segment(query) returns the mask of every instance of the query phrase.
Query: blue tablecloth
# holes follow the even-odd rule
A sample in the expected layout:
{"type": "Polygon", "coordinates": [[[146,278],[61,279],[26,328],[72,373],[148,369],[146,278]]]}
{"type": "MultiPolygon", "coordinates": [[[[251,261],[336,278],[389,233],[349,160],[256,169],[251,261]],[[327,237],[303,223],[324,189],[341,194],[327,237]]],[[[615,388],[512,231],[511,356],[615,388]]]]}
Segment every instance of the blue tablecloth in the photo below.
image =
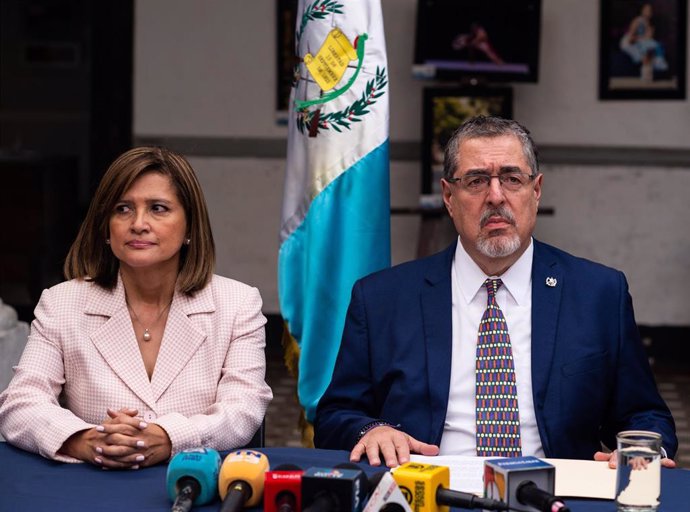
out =
{"type": "MultiPolygon", "coordinates": [[[[39,456],[19,450],[5,443],[0,442],[0,512],[36,512],[47,511],[56,512],[85,511],[94,512],[129,511],[156,512],[169,511],[171,504],[167,497],[165,484],[166,472],[165,465],[134,471],[105,471],[89,464],[66,464],[50,461],[39,456]]],[[[348,461],[348,453],[343,451],[291,448],[267,448],[259,450],[267,455],[272,466],[289,463],[305,468],[316,466],[329,467],[348,461]]],[[[690,488],[690,471],[682,469],[662,469],[662,504],[658,512],[677,512],[690,510],[686,493],[690,488]]],[[[614,512],[616,507],[612,501],[597,500],[567,499],[567,503],[573,512],[614,512]]],[[[193,509],[201,511],[218,511],[221,503],[217,501],[209,505],[193,509]]],[[[365,464],[359,464],[366,473],[372,474],[382,469],[365,464]]]]}

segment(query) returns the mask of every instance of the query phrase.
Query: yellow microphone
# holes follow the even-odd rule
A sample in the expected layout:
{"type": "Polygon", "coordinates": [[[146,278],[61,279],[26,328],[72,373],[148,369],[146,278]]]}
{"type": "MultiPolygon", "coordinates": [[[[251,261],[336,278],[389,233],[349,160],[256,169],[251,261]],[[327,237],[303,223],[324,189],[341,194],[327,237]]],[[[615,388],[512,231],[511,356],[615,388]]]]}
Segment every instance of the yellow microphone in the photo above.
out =
{"type": "Polygon", "coordinates": [[[450,479],[450,469],[445,466],[408,462],[392,470],[393,477],[414,512],[448,512],[450,507],[470,509],[501,510],[508,510],[507,503],[487,498],[482,498],[472,494],[449,489],[450,479]]]}
{"type": "Polygon", "coordinates": [[[437,504],[436,493],[438,488],[448,488],[450,481],[450,472],[448,467],[412,462],[408,462],[392,470],[393,476],[401,491],[411,508],[416,512],[448,512],[450,507],[437,504]]]}
{"type": "Polygon", "coordinates": [[[218,491],[223,502],[220,511],[225,512],[238,512],[241,508],[255,506],[261,501],[264,487],[265,474],[269,467],[269,461],[265,454],[252,450],[235,450],[226,456],[220,468],[218,483],[218,491]]]}

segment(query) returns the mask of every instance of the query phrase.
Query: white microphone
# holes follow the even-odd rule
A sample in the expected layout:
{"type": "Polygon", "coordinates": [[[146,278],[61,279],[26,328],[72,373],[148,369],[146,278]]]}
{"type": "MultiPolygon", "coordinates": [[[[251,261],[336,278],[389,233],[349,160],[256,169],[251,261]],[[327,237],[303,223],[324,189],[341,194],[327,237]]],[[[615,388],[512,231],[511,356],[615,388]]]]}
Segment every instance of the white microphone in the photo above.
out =
{"type": "Polygon", "coordinates": [[[400,490],[397,483],[389,471],[382,471],[369,478],[370,487],[373,487],[366,505],[363,512],[413,512],[406,499],[400,490]]]}

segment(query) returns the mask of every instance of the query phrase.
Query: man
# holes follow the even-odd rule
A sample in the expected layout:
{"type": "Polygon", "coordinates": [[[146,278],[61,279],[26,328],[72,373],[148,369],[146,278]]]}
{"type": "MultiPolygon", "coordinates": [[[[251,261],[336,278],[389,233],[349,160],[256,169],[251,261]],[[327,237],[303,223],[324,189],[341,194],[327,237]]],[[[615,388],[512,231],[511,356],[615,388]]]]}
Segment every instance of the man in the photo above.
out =
{"type": "MultiPolygon", "coordinates": [[[[678,446],[672,415],[659,395],[640,340],[625,277],[621,272],[568,254],[532,239],[543,182],[530,133],[515,121],[480,116],[463,123],[446,146],[442,184],[444,202],[456,228],[459,242],[438,254],[373,274],[355,283],[332,381],[318,405],[314,426],[316,447],[350,450],[353,462],[365,455],[373,466],[384,460],[390,468],[408,461],[410,453],[503,456],[521,455],[606,460],[615,467],[615,457],[601,447],[615,448],[615,433],[633,429],[660,432],[667,456],[672,458],[678,446]]],[[[674,467],[674,461],[668,457],[663,465],[674,467]]]]}

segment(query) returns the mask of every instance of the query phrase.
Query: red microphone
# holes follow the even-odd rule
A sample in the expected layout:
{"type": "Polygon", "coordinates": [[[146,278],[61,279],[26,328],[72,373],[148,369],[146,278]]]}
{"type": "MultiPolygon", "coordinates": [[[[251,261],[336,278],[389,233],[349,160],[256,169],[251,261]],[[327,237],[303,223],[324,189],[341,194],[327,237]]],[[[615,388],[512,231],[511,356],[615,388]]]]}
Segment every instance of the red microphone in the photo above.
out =
{"type": "Polygon", "coordinates": [[[301,487],[303,470],[297,466],[292,464],[282,464],[270,471],[266,471],[264,483],[264,512],[298,512],[302,510],[301,499],[301,487]]]}

